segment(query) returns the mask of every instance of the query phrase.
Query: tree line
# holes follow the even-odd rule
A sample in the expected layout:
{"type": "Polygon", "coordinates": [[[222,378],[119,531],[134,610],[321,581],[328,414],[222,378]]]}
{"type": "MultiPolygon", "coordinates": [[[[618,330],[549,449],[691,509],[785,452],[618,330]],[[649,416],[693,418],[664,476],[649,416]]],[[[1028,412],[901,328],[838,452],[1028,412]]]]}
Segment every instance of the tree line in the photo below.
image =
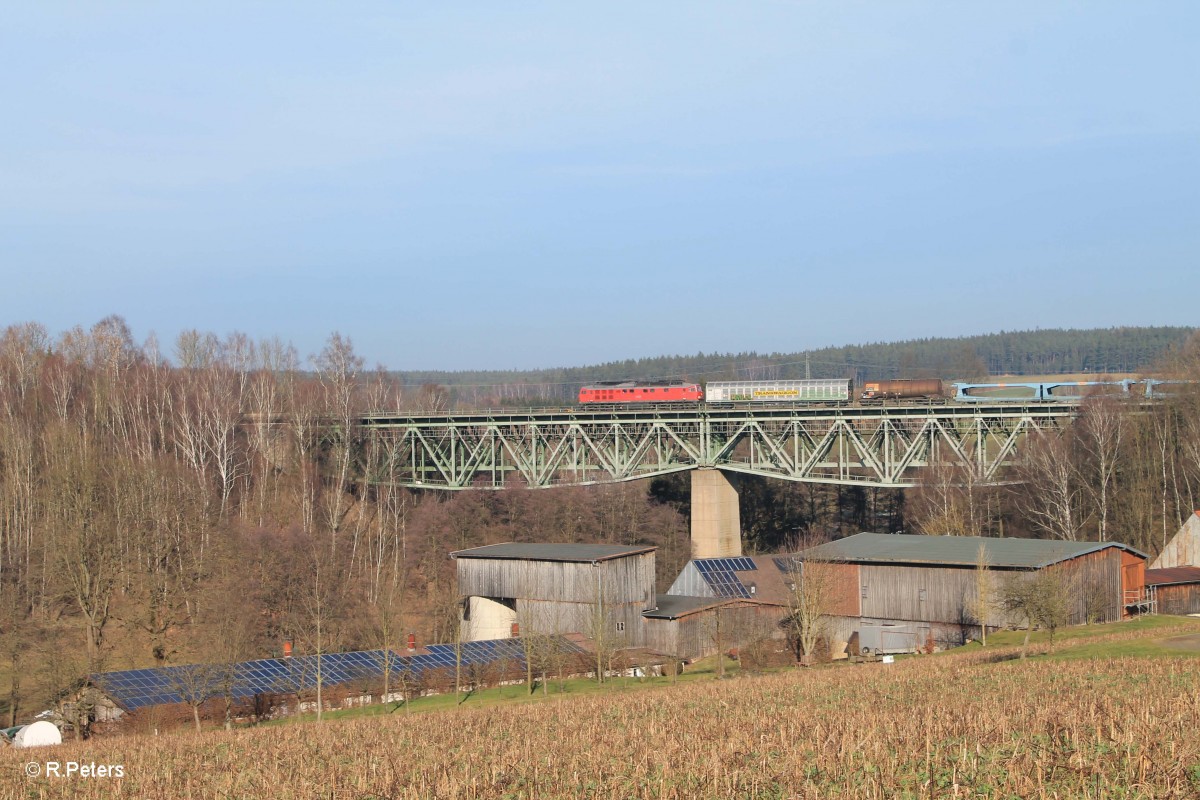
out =
{"type": "Polygon", "coordinates": [[[458,613],[449,551],[506,540],[658,544],[662,570],[677,569],[688,557],[687,523],[677,509],[650,496],[643,484],[582,487],[545,492],[419,493],[369,480],[386,456],[381,443],[359,435],[357,417],[367,408],[434,410],[442,399],[435,390],[406,391],[383,369],[368,370],[348,339],[336,333],[307,361],[287,342],[189,331],[179,336],[167,355],[153,338],[138,344],[122,318],[110,318],[54,336],[38,323],[11,325],[0,334],[0,714],[12,721],[50,705],[91,672],[202,661],[228,661],[279,655],[286,641],[300,654],[399,646],[409,631],[423,641],[450,641],[458,613]]]}
{"type": "Polygon", "coordinates": [[[980,380],[990,375],[1093,374],[1128,373],[1154,369],[1166,358],[1180,350],[1195,328],[1161,326],[1015,331],[964,337],[931,338],[819,348],[808,351],[763,353],[753,352],[662,356],[616,361],[590,366],[532,370],[449,371],[404,371],[396,374],[405,387],[441,386],[460,403],[491,406],[559,404],[573,401],[581,384],[603,380],[685,378],[698,381],[821,378],[852,378],[859,382],[883,378],[941,378],[951,380],[980,380]]]}

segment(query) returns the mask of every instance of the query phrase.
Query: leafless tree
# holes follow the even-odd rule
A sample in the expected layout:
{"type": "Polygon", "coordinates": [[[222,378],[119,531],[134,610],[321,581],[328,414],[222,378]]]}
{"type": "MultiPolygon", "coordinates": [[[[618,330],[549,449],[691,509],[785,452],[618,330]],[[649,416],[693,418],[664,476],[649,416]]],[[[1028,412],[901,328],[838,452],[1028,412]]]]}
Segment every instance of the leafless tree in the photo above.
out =
{"type": "Polygon", "coordinates": [[[314,360],[323,391],[325,409],[335,426],[330,442],[332,469],[329,501],[326,506],[328,528],[335,537],[341,529],[349,501],[347,490],[351,476],[350,471],[358,425],[357,421],[359,386],[359,378],[363,368],[363,359],[355,354],[350,339],[335,332],[330,337],[325,347],[314,360]]]}
{"type": "Polygon", "coordinates": [[[1080,416],[1076,423],[1076,440],[1090,463],[1090,479],[1082,482],[1097,509],[1099,525],[1099,542],[1108,541],[1111,499],[1125,427],[1125,411],[1118,399],[1105,395],[1099,395],[1087,399],[1082,406],[1080,416]]]}
{"type": "Polygon", "coordinates": [[[969,612],[980,625],[981,643],[986,646],[988,622],[997,603],[996,592],[991,560],[985,543],[980,543],[977,551],[975,567],[975,595],[972,599],[969,612]]]}
{"type": "Polygon", "coordinates": [[[814,662],[818,643],[828,636],[831,618],[836,606],[843,576],[837,562],[832,559],[803,554],[792,558],[788,577],[788,621],[800,652],[800,662],[805,665],[810,665],[814,662]]]}
{"type": "Polygon", "coordinates": [[[595,661],[597,682],[603,684],[611,668],[612,660],[617,651],[625,645],[625,635],[617,629],[617,623],[601,592],[596,602],[591,604],[591,610],[586,625],[585,635],[591,640],[595,661]]]}
{"type": "Polygon", "coordinates": [[[1021,659],[1026,658],[1031,629],[1036,625],[1048,632],[1051,652],[1053,652],[1055,632],[1070,621],[1071,604],[1075,593],[1074,581],[1066,568],[1053,568],[1040,569],[1034,573],[1018,573],[1010,576],[1002,586],[1001,601],[1007,611],[1019,613],[1025,619],[1025,635],[1021,652],[1021,659]]]}
{"type": "Polygon", "coordinates": [[[343,589],[343,577],[337,551],[320,545],[314,536],[308,535],[297,546],[298,576],[298,593],[291,626],[299,643],[303,644],[305,654],[315,656],[313,673],[316,695],[317,721],[323,718],[325,674],[322,657],[336,649],[343,631],[339,623],[346,606],[346,599],[343,589]]]}
{"type": "Polygon", "coordinates": [[[220,696],[223,678],[226,668],[222,664],[198,663],[167,668],[167,685],[191,708],[196,732],[201,730],[200,708],[208,701],[220,696]]]}
{"type": "Polygon", "coordinates": [[[1039,431],[1030,434],[1021,473],[1024,483],[1018,487],[1018,504],[1033,526],[1053,538],[1074,541],[1081,539],[1088,516],[1083,507],[1083,490],[1079,480],[1074,457],[1066,434],[1060,435],[1039,431]]]}

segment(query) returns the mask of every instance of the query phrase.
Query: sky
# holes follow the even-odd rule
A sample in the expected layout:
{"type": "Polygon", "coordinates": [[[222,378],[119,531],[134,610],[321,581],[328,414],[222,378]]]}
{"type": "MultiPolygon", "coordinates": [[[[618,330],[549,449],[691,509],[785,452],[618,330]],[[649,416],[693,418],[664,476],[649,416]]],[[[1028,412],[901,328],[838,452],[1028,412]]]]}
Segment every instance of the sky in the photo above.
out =
{"type": "Polygon", "coordinates": [[[664,354],[794,351],[834,345],[1039,328],[1200,323],[1195,295],[1200,269],[1200,5],[1193,2],[704,2],[523,3],[21,3],[0,16],[0,326],[34,320],[56,333],[118,313],[139,340],[154,334],[166,352],[184,329],[280,338],[311,355],[337,330],[369,364],[398,369],[497,369],[569,366],[664,354]]]}

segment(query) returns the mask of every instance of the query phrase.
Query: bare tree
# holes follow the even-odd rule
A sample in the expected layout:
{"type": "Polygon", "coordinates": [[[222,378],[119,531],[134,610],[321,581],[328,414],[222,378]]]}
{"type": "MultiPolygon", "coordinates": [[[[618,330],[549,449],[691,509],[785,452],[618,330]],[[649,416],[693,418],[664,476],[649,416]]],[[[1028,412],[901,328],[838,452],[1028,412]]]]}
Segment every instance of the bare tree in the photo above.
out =
{"type": "Polygon", "coordinates": [[[106,627],[111,618],[113,599],[124,570],[121,543],[114,534],[117,527],[113,513],[115,488],[109,480],[114,474],[100,456],[67,433],[62,437],[56,437],[55,465],[52,472],[58,502],[49,510],[47,522],[54,528],[53,537],[56,546],[57,570],[83,621],[87,654],[91,668],[99,662],[106,627]]]}
{"type": "Polygon", "coordinates": [[[986,545],[981,542],[977,550],[975,569],[975,595],[972,599],[969,611],[980,626],[981,642],[986,647],[988,621],[996,605],[995,587],[993,577],[991,560],[986,545]]]}
{"type": "Polygon", "coordinates": [[[379,665],[383,676],[382,692],[385,697],[390,693],[390,683],[397,661],[393,651],[403,633],[405,603],[404,576],[400,575],[396,579],[383,582],[381,590],[370,607],[372,613],[373,631],[379,650],[379,665]]]}
{"type": "Polygon", "coordinates": [[[1111,497],[1125,428],[1125,416],[1123,407],[1117,399],[1106,395],[1099,395],[1086,400],[1082,406],[1080,417],[1076,423],[1077,432],[1076,439],[1090,463],[1090,479],[1082,482],[1097,509],[1099,525],[1099,542],[1108,541],[1111,497]]]}
{"type": "Polygon", "coordinates": [[[842,588],[841,583],[844,577],[839,569],[839,564],[831,559],[806,555],[791,558],[791,568],[786,578],[788,582],[788,622],[799,649],[800,662],[806,666],[814,663],[818,643],[827,638],[832,615],[842,588]]]}
{"type": "Polygon", "coordinates": [[[530,602],[522,602],[518,607],[517,624],[524,657],[527,684],[529,693],[533,694],[535,690],[535,676],[540,675],[543,694],[546,694],[547,672],[552,669],[555,662],[555,651],[560,648],[557,626],[539,606],[530,602]]]}
{"type": "Polygon", "coordinates": [[[968,466],[947,462],[935,462],[922,471],[921,483],[908,496],[910,516],[921,533],[928,535],[950,535],[961,536],[982,535],[990,522],[987,517],[986,490],[975,471],[968,466]]]}
{"type": "Polygon", "coordinates": [[[1074,590],[1072,577],[1065,568],[1044,568],[1033,573],[1020,573],[1010,576],[1002,587],[1001,600],[1006,610],[1020,614],[1025,619],[1025,635],[1022,646],[1021,659],[1026,658],[1031,630],[1035,625],[1048,632],[1051,652],[1053,652],[1055,632],[1069,622],[1074,590]]]}
{"type": "Polygon", "coordinates": [[[615,653],[624,645],[625,638],[622,632],[617,629],[617,622],[606,605],[602,591],[597,601],[591,605],[591,611],[587,620],[585,633],[592,642],[596,668],[597,682],[603,684],[610,669],[615,653]]]}
{"type": "Polygon", "coordinates": [[[220,664],[203,663],[184,665],[168,668],[167,673],[167,683],[191,709],[196,732],[201,730],[201,722],[200,709],[204,704],[220,695],[225,667],[220,664]]]}
{"type": "Polygon", "coordinates": [[[722,612],[725,610],[723,605],[717,605],[712,611],[711,615],[704,620],[703,631],[705,636],[713,645],[716,657],[716,672],[718,678],[725,678],[725,658],[727,650],[727,639],[729,635],[728,625],[722,612]]]}
{"type": "Polygon", "coordinates": [[[341,529],[349,500],[347,496],[357,423],[359,376],[363,368],[363,359],[355,354],[350,339],[336,332],[330,336],[325,348],[313,359],[323,390],[325,409],[335,426],[329,445],[332,463],[330,497],[326,507],[328,529],[335,537],[341,529]]]}
{"type": "Polygon", "coordinates": [[[1054,538],[1070,541],[1079,541],[1088,515],[1083,508],[1083,489],[1078,478],[1074,457],[1067,436],[1038,431],[1030,434],[1025,460],[1020,473],[1025,481],[1018,491],[1018,504],[1025,515],[1034,526],[1054,538]]]}
{"type": "Polygon", "coordinates": [[[345,609],[345,596],[343,590],[343,579],[337,553],[319,545],[315,537],[307,535],[297,550],[301,567],[296,608],[292,626],[307,655],[315,656],[313,673],[316,695],[317,721],[323,717],[325,675],[323,665],[323,656],[336,650],[342,631],[339,621],[345,609]]]}

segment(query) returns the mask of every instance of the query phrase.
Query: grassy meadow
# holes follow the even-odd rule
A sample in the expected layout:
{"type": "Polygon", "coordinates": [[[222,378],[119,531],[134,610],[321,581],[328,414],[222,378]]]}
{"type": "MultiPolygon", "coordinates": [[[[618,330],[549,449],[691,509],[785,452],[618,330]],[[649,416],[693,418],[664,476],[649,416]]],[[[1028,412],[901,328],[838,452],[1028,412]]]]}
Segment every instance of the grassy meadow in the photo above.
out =
{"type": "Polygon", "coordinates": [[[716,680],[711,668],[692,671],[679,680],[615,680],[598,690],[593,682],[569,681],[561,694],[553,681],[547,695],[526,696],[521,686],[487,690],[459,702],[452,696],[416,700],[408,711],[382,706],[330,715],[320,724],[303,719],[227,732],[179,730],[159,736],[115,736],[36,751],[0,750],[0,798],[393,798],[851,798],[1192,798],[1200,796],[1200,619],[1158,617],[1125,624],[1062,630],[1051,655],[1043,635],[1035,635],[1028,660],[1018,659],[1021,633],[992,636],[986,648],[975,644],[946,654],[901,658],[894,664],[841,664],[749,676],[731,668],[728,680],[716,680]],[[22,770],[29,760],[123,765],[122,778],[27,778],[22,770]]]}

